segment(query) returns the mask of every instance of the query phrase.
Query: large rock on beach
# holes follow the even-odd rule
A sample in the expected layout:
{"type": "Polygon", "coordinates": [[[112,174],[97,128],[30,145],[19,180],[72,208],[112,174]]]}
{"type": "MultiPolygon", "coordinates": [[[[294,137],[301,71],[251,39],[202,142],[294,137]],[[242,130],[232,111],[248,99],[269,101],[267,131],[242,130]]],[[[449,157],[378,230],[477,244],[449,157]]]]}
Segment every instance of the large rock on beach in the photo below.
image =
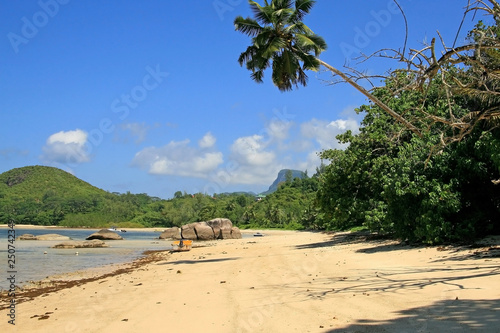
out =
{"type": "Polygon", "coordinates": [[[55,241],[53,240],[60,241],[71,240],[71,238],[70,237],[57,234],[45,234],[36,236],[31,234],[24,234],[20,236],[19,235],[18,240],[32,240],[51,241],[55,241]]]}
{"type": "Polygon", "coordinates": [[[106,229],[102,229],[97,232],[92,234],[85,239],[87,240],[91,240],[95,239],[100,240],[122,240],[123,238],[117,233],[113,231],[106,229]]]}
{"type": "Polygon", "coordinates": [[[197,222],[199,223],[195,223],[194,227],[196,234],[198,240],[211,240],[215,239],[214,230],[205,222],[197,222]]]}
{"type": "Polygon", "coordinates": [[[237,239],[242,238],[239,228],[233,226],[231,220],[224,218],[218,218],[208,221],[197,222],[186,224],[181,227],[181,235],[183,239],[194,240],[202,240],[225,239],[237,239]]]}
{"type": "Polygon", "coordinates": [[[241,239],[242,237],[242,235],[240,229],[237,227],[232,227],[231,230],[231,238],[234,239],[241,239]]]}
{"type": "Polygon", "coordinates": [[[217,219],[213,219],[206,222],[214,231],[215,237],[217,239],[226,239],[231,237],[227,237],[231,234],[231,229],[233,226],[232,222],[229,219],[225,218],[215,218],[217,219]]]}
{"type": "Polygon", "coordinates": [[[181,239],[181,237],[180,228],[176,227],[172,227],[166,229],[160,234],[159,239],[181,239]]]}
{"type": "Polygon", "coordinates": [[[191,224],[188,224],[181,226],[181,237],[184,239],[193,240],[197,240],[196,232],[195,231],[194,227],[194,223],[189,223],[191,224]]]}
{"type": "Polygon", "coordinates": [[[54,245],[53,248],[73,249],[76,248],[101,248],[108,247],[108,246],[105,242],[101,240],[93,239],[94,240],[80,241],[69,241],[54,245]]]}

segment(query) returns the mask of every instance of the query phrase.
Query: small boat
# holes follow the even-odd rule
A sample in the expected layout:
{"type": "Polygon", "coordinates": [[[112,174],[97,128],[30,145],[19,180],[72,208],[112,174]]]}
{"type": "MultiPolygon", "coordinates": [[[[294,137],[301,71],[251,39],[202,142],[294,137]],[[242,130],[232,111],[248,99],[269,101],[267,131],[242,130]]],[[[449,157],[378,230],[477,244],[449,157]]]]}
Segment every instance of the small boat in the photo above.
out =
{"type": "Polygon", "coordinates": [[[175,241],[170,244],[174,247],[173,248],[172,251],[177,252],[183,251],[187,251],[191,250],[192,246],[192,240],[178,240],[180,241],[175,241]]]}
{"type": "Polygon", "coordinates": [[[126,230],[122,229],[117,229],[117,228],[113,226],[113,227],[107,229],[107,230],[115,232],[126,232],[126,230]]]}
{"type": "Polygon", "coordinates": [[[261,237],[265,235],[259,232],[257,232],[252,235],[255,237],[261,237]]]}

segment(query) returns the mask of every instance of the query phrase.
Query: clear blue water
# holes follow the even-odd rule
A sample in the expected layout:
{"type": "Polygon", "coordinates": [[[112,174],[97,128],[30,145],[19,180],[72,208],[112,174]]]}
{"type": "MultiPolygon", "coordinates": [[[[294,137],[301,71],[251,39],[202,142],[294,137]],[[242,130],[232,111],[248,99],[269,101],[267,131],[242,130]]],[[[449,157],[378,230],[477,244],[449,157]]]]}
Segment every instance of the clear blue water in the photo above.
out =
{"type": "MultiPolygon", "coordinates": [[[[170,242],[158,239],[159,232],[136,231],[128,229],[125,233],[119,233],[125,240],[106,241],[108,248],[74,249],[56,249],[50,248],[62,241],[26,241],[16,240],[13,245],[15,246],[15,267],[16,285],[22,286],[31,281],[41,280],[49,276],[107,265],[128,262],[140,257],[145,250],[164,250],[172,248],[170,242]]],[[[74,240],[83,240],[99,229],[67,229],[61,228],[37,229],[15,228],[16,238],[24,234],[40,235],[45,234],[58,234],[70,237],[74,240]]],[[[9,283],[6,279],[12,274],[6,273],[10,270],[8,260],[8,228],[0,227],[0,290],[8,289],[9,283]]]]}

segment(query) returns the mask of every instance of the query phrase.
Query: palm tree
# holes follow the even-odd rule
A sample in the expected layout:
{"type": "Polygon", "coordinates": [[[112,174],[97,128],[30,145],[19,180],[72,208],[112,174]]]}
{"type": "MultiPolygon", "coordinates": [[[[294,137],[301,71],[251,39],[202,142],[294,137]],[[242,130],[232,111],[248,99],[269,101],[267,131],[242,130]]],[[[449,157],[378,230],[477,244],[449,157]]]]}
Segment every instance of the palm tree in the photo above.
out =
{"type": "Polygon", "coordinates": [[[254,1],[248,0],[256,19],[239,17],[234,20],[235,29],[240,32],[252,37],[252,43],[239,57],[238,61],[241,66],[245,63],[248,70],[252,71],[251,78],[258,83],[263,83],[264,71],[272,65],[272,81],[280,91],[288,91],[299,85],[307,86],[307,77],[305,70],[319,71],[320,64],[353,86],[378,106],[419,136],[421,136],[420,131],[413,125],[364,88],[341,71],[319,59],[319,55],[326,50],[327,46],[323,38],[313,33],[313,31],[302,22],[305,15],[309,13],[316,1],[311,0],[264,0],[265,7],[254,1]]]}

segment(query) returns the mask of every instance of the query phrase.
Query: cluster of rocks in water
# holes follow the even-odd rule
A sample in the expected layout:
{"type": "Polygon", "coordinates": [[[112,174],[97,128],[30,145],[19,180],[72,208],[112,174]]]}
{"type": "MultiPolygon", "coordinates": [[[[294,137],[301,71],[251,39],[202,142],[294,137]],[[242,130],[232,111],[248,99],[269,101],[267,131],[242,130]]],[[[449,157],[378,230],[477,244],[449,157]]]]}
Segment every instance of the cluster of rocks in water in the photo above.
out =
{"type": "Polygon", "coordinates": [[[55,241],[53,240],[62,241],[68,240],[72,239],[70,237],[57,234],[48,234],[40,235],[36,236],[32,234],[23,234],[16,239],[21,240],[40,240],[55,241]]]}
{"type": "Polygon", "coordinates": [[[53,248],[73,249],[76,248],[101,248],[108,247],[108,246],[104,241],[95,239],[94,240],[76,241],[69,241],[54,245],[53,248]]]}
{"type": "Polygon", "coordinates": [[[194,240],[204,240],[227,239],[238,239],[242,238],[241,232],[238,228],[233,226],[232,222],[226,218],[217,218],[208,221],[196,222],[184,225],[180,228],[176,227],[168,228],[160,235],[159,239],[173,239],[177,240],[181,239],[194,240]]]}
{"type": "MultiPolygon", "coordinates": [[[[177,227],[168,228],[161,233],[158,239],[171,239],[178,240],[182,239],[191,240],[197,240],[238,239],[242,238],[239,228],[233,226],[232,222],[226,218],[217,218],[207,221],[190,223],[182,226],[181,228],[177,227]]],[[[85,241],[79,241],[73,240],[69,237],[56,234],[48,234],[36,236],[31,234],[25,234],[18,237],[19,240],[55,240],[64,242],[53,246],[53,248],[94,248],[109,247],[103,240],[123,240],[123,237],[111,230],[106,229],[102,229],[87,237],[85,241]]]]}

